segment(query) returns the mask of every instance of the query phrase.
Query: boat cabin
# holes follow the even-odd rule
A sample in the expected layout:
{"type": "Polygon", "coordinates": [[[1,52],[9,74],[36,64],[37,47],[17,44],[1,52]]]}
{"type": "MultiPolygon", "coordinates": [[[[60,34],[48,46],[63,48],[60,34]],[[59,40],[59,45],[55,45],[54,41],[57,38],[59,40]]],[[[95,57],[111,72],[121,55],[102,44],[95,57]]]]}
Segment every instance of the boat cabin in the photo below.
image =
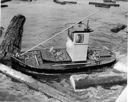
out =
{"type": "Polygon", "coordinates": [[[87,59],[87,53],[89,42],[89,33],[92,31],[74,31],[72,35],[73,36],[72,39],[73,37],[72,41],[69,36],[69,38],[67,38],[66,48],[67,47],[66,49],[68,53],[72,60],[72,61],[76,61],[74,62],[79,61],[86,61],[87,59]]]}

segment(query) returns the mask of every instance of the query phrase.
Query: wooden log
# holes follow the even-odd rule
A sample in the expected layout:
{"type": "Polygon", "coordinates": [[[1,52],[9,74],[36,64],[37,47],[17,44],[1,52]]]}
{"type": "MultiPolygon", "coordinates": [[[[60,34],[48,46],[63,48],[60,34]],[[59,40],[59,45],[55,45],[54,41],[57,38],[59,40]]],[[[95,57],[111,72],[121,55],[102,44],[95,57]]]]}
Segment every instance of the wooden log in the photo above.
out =
{"type": "Polygon", "coordinates": [[[77,4],[77,2],[76,1],[68,0],[53,0],[53,2],[58,3],[63,5],[68,4],[77,4]]]}
{"type": "Polygon", "coordinates": [[[53,0],[53,2],[63,5],[67,4],[65,2],[61,2],[57,0],[53,0]]]}
{"type": "Polygon", "coordinates": [[[17,53],[21,51],[21,43],[23,30],[23,26],[25,22],[26,18],[22,15],[18,14],[19,15],[14,16],[11,21],[8,27],[6,32],[5,33],[4,38],[0,46],[0,62],[3,62],[7,60],[10,60],[10,56],[17,53]]]}
{"type": "Polygon", "coordinates": [[[1,8],[8,7],[8,5],[1,5],[1,8]]]}
{"type": "Polygon", "coordinates": [[[105,2],[112,3],[116,3],[116,0],[102,0],[105,2]]]}
{"type": "Polygon", "coordinates": [[[45,83],[41,83],[41,82],[36,80],[31,77],[24,74],[15,70],[13,70],[13,69],[2,64],[0,64],[0,72],[1,72],[14,79],[20,82],[24,83],[30,87],[31,88],[42,93],[46,93],[44,94],[48,96],[48,97],[52,97],[62,102],[81,102],[76,100],[72,97],[68,96],[68,95],[61,92],[50,86],[45,83]]]}
{"type": "Polygon", "coordinates": [[[112,6],[119,7],[120,5],[119,4],[111,3],[105,3],[93,2],[89,2],[89,5],[93,5],[100,6],[112,6]]]}
{"type": "Polygon", "coordinates": [[[10,1],[12,0],[1,0],[1,3],[5,3],[10,1]]]}
{"type": "Polygon", "coordinates": [[[120,24],[118,25],[110,30],[112,31],[110,32],[117,33],[122,30],[126,28],[128,26],[124,24],[120,24]]]}
{"type": "Polygon", "coordinates": [[[127,75],[123,73],[107,72],[101,72],[103,73],[94,74],[86,75],[88,74],[73,75],[70,77],[70,81],[74,89],[74,91],[82,91],[87,88],[90,87],[94,87],[98,85],[105,86],[103,87],[107,86],[106,87],[118,84],[126,84],[127,82],[127,75]]]}

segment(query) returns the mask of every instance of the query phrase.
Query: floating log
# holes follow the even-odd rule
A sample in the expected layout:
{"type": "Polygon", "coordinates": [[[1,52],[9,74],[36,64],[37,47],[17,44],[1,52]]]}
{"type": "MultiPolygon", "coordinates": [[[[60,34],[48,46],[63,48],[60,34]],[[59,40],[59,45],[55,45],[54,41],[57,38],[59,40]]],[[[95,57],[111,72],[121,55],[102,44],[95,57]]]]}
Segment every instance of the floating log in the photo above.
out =
{"type": "Polygon", "coordinates": [[[109,5],[102,5],[96,4],[95,7],[99,7],[108,8],[112,7],[109,5]]]}
{"type": "Polygon", "coordinates": [[[53,2],[63,5],[67,4],[65,2],[61,2],[57,0],[53,0],[53,2]]]}
{"type": "Polygon", "coordinates": [[[45,83],[41,83],[41,82],[36,80],[31,77],[26,75],[14,70],[13,69],[2,64],[0,64],[0,72],[1,72],[14,79],[20,82],[24,83],[30,87],[31,88],[44,94],[48,96],[48,97],[52,97],[62,102],[79,102],[81,101],[77,101],[72,97],[71,97],[66,94],[61,92],[54,88],[50,86],[45,83]]]}
{"type": "Polygon", "coordinates": [[[109,6],[119,7],[121,5],[114,3],[103,3],[93,2],[89,2],[90,5],[94,5],[100,7],[105,7],[103,6],[108,7],[106,6],[110,7],[109,6]]]}
{"type": "Polygon", "coordinates": [[[103,87],[108,86],[106,87],[118,84],[126,84],[127,82],[127,75],[123,73],[106,72],[101,72],[103,73],[94,74],[86,75],[88,74],[73,75],[70,77],[70,81],[74,89],[74,91],[82,91],[89,87],[94,87],[98,85],[105,86],[103,87]]]}
{"type": "Polygon", "coordinates": [[[0,46],[0,62],[4,62],[3,63],[6,61],[10,60],[10,56],[13,54],[15,54],[19,52],[20,52],[21,48],[21,43],[23,30],[23,26],[25,22],[26,18],[22,15],[18,14],[19,15],[14,16],[11,21],[4,36],[4,40],[2,42],[0,46]]]}
{"type": "Polygon", "coordinates": [[[75,1],[65,0],[61,1],[63,0],[53,0],[53,2],[64,5],[67,4],[77,4],[77,2],[75,1]]]}
{"type": "Polygon", "coordinates": [[[65,1],[61,2],[57,0],[53,0],[53,2],[63,5],[67,4],[64,2],[65,1]]]}
{"type": "Polygon", "coordinates": [[[77,2],[75,1],[69,0],[65,0],[63,1],[67,4],[77,4],[77,2]]]}
{"type": "Polygon", "coordinates": [[[1,3],[5,3],[10,1],[12,0],[1,0],[1,3]]]}
{"type": "MultiPolygon", "coordinates": [[[[68,92],[65,92],[66,89],[64,88],[63,87],[59,87],[63,90],[61,90],[58,88],[56,88],[51,85],[48,84],[52,84],[47,82],[44,82],[46,83],[39,81],[38,81],[27,75],[23,74],[22,73],[12,69],[13,68],[8,67],[4,65],[0,64],[0,72],[1,72],[14,79],[27,85],[34,90],[38,91],[48,96],[48,97],[52,97],[62,102],[81,102],[81,101],[82,100],[85,100],[85,98],[83,98],[77,94],[77,92],[72,91],[72,93],[70,93],[70,89],[68,89],[67,88],[68,92]]],[[[103,75],[100,74],[101,77],[105,76],[104,75],[104,73],[101,74],[103,75]]],[[[93,76],[91,77],[94,78],[95,78],[96,74],[93,76]]],[[[115,77],[117,77],[117,80],[118,78],[116,74],[115,77]]],[[[78,91],[80,90],[76,90],[74,91],[78,91]]],[[[60,86],[55,85],[58,87],[60,86]]],[[[87,75],[84,76],[87,77],[87,75]]],[[[82,75],[81,79],[83,77],[82,75]]],[[[128,79],[124,80],[127,81],[127,80],[128,79]]],[[[107,78],[106,74],[105,75],[107,78]]],[[[123,74],[122,75],[123,77],[123,74]]],[[[127,79],[127,76],[126,77],[127,79]]],[[[85,101],[83,101],[82,102],[83,102],[85,101]]]]}
{"type": "Polygon", "coordinates": [[[111,29],[111,32],[117,33],[122,30],[126,28],[127,26],[128,25],[120,24],[115,27],[111,29]]]}
{"type": "Polygon", "coordinates": [[[1,8],[6,7],[8,7],[8,5],[1,5],[1,8]]]}
{"type": "Polygon", "coordinates": [[[116,0],[102,0],[105,2],[109,2],[116,3],[116,0]]]}

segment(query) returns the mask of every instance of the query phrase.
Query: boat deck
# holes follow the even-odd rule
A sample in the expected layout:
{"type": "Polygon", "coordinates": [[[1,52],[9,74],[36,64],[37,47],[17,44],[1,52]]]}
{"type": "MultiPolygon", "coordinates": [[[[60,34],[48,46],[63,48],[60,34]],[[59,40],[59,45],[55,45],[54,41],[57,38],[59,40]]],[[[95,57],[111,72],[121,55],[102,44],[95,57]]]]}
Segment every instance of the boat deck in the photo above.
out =
{"type": "Polygon", "coordinates": [[[94,51],[96,52],[95,55],[98,59],[99,60],[97,60],[93,58],[90,57],[94,57],[92,55],[88,56],[88,60],[86,61],[76,62],[72,62],[72,61],[66,50],[67,49],[55,49],[51,51],[49,50],[51,49],[43,49],[41,50],[37,50],[31,51],[24,55],[19,57],[18,60],[22,63],[28,66],[29,66],[40,69],[63,69],[68,68],[66,69],[70,68],[68,69],[72,68],[71,69],[75,67],[85,67],[97,65],[109,63],[115,60],[115,56],[113,55],[112,57],[111,53],[106,50],[102,51],[98,50],[99,51],[94,51]]]}
{"type": "Polygon", "coordinates": [[[51,52],[50,49],[43,49],[41,50],[37,50],[31,51],[24,55],[19,57],[21,61],[22,61],[28,65],[37,67],[41,68],[40,67],[44,66],[44,64],[48,63],[46,62],[51,63],[60,63],[62,64],[64,62],[68,63],[72,61],[66,50],[67,49],[53,49],[51,52]]]}

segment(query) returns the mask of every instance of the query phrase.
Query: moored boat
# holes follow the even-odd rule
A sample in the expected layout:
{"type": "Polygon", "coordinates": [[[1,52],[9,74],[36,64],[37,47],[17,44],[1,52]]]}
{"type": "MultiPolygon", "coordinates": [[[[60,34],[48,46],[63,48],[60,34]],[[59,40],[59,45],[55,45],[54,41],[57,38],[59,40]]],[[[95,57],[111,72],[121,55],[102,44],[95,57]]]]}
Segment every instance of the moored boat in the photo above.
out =
{"type": "MultiPolygon", "coordinates": [[[[26,52],[28,53],[22,54],[22,53],[11,57],[12,64],[12,68],[13,68],[26,74],[28,74],[34,76],[43,75],[47,74],[50,75],[65,74],[72,73],[85,72],[89,70],[92,70],[104,67],[105,66],[112,65],[115,61],[116,59],[114,53],[107,49],[97,49],[89,48],[89,33],[93,31],[87,26],[87,28],[82,30],[81,29],[68,34],[66,45],[66,48],[52,48],[33,50],[26,52]]],[[[82,23],[80,22],[79,24],[81,25],[82,23]]]]}
{"type": "MultiPolygon", "coordinates": [[[[88,70],[92,70],[106,66],[112,65],[115,61],[115,57],[114,54],[110,54],[109,51],[107,55],[99,55],[96,57],[100,58],[98,60],[94,59],[89,59],[86,61],[73,62],[69,59],[61,61],[53,61],[44,59],[39,57],[34,57],[37,56],[40,56],[40,54],[38,55],[36,54],[41,51],[39,50],[35,50],[37,51],[28,52],[31,53],[30,56],[34,54],[36,56],[31,57],[29,58],[26,57],[22,58],[24,56],[18,57],[13,56],[12,59],[12,68],[13,68],[24,73],[31,74],[39,75],[42,74],[57,74],[68,73],[72,73],[83,72],[88,70]]],[[[100,50],[96,51],[99,52],[99,51],[100,50]]]]}

